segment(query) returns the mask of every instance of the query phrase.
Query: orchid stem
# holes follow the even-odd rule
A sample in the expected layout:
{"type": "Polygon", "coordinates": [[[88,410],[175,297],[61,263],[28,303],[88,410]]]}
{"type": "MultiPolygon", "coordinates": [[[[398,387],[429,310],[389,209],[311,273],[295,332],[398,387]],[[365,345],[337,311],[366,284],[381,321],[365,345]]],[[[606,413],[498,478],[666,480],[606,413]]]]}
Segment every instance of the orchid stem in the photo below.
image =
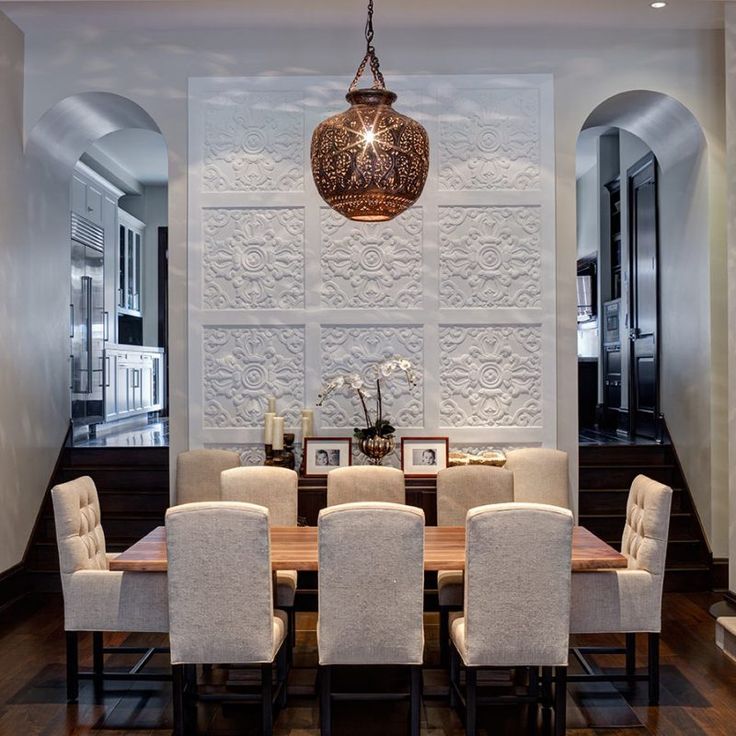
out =
{"type": "Polygon", "coordinates": [[[363,393],[360,389],[356,389],[358,394],[364,411],[366,422],[366,427],[369,428],[371,427],[371,423],[366,403],[364,398],[363,393]]]}
{"type": "Polygon", "coordinates": [[[380,428],[382,421],[382,398],[381,391],[380,378],[376,380],[377,390],[377,424],[380,428]]]}

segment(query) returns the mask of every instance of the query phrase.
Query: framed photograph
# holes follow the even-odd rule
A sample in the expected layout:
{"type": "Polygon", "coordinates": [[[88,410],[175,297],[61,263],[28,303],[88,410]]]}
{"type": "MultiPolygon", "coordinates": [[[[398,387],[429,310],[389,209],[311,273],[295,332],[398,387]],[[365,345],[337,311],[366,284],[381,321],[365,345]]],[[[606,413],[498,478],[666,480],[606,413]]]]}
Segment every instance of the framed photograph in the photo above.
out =
{"type": "Polygon", "coordinates": [[[351,466],[352,462],[352,437],[307,437],[304,441],[304,450],[306,461],[304,465],[304,477],[324,476],[333,468],[351,466]]]}
{"type": "Polygon", "coordinates": [[[447,467],[449,454],[449,437],[403,437],[401,441],[401,463],[402,469],[407,477],[435,477],[439,471],[447,467]]]}

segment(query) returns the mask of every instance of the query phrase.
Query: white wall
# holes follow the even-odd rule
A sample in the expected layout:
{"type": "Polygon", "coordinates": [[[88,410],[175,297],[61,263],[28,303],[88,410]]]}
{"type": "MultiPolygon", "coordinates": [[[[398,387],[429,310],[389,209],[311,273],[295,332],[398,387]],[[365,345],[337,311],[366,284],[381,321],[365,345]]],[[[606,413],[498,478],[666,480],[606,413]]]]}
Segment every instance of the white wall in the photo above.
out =
{"type": "Polygon", "coordinates": [[[599,214],[598,168],[596,164],[577,180],[576,187],[577,244],[577,259],[597,254],[599,249],[599,214]]]}
{"type": "Polygon", "coordinates": [[[168,186],[144,186],[142,195],[127,195],[120,200],[119,206],[143,222],[146,226],[143,247],[143,292],[142,296],[143,316],[143,344],[147,346],[159,346],[158,339],[158,228],[168,226],[168,186]]]}
{"type": "MultiPolygon", "coordinates": [[[[558,444],[570,452],[573,471],[577,463],[576,308],[575,283],[576,240],[575,189],[575,143],[583,122],[597,103],[621,91],[643,88],[657,90],[677,98],[697,116],[708,140],[713,172],[723,160],[723,33],[718,31],[631,31],[616,35],[607,30],[543,29],[525,30],[494,27],[491,16],[487,27],[422,28],[420,17],[409,34],[404,28],[382,28],[379,49],[389,86],[392,74],[554,73],[555,85],[556,194],[557,215],[558,415],[558,444]]],[[[265,27],[211,31],[111,33],[64,32],[57,29],[29,34],[27,44],[26,130],[31,130],[45,110],[64,97],[84,90],[105,90],[128,96],[155,117],[170,148],[170,357],[172,454],[186,447],[187,417],[186,244],[187,78],[193,76],[246,76],[262,74],[291,74],[344,75],[346,87],[360,56],[355,29],[343,34],[331,29],[312,29],[308,32],[265,27]]]]}
{"type": "MultiPolygon", "coordinates": [[[[63,380],[69,369],[59,340],[68,329],[68,318],[62,310],[58,320],[48,313],[48,293],[65,290],[68,305],[69,277],[60,279],[54,254],[43,253],[29,242],[27,231],[23,142],[23,104],[24,38],[19,30],[0,12],[0,490],[0,573],[20,562],[65,433],[63,380]]],[[[61,243],[69,259],[69,238],[61,243]]]]}

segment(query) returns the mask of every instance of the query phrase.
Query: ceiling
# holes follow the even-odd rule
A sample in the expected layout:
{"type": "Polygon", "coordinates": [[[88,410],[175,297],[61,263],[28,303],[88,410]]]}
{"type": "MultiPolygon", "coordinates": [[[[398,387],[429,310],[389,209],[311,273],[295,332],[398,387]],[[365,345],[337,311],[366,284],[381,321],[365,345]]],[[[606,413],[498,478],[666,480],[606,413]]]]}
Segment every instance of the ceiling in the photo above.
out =
{"type": "Polygon", "coordinates": [[[124,129],[105,136],[94,143],[86,153],[104,166],[110,160],[121,169],[140,184],[146,186],[160,186],[168,183],[168,158],[167,147],[161,134],[149,130],[133,129],[124,129]]]}
{"type": "MultiPolygon", "coordinates": [[[[249,27],[309,28],[314,27],[362,27],[365,13],[365,0],[8,0],[0,0],[0,9],[26,32],[71,28],[96,29],[142,28],[154,30],[249,27]]],[[[723,24],[723,2],[714,0],[669,0],[667,7],[661,10],[650,9],[649,0],[484,0],[392,0],[378,0],[375,17],[376,31],[388,25],[410,28],[455,26],[603,28],[721,28],[723,24]]]]}

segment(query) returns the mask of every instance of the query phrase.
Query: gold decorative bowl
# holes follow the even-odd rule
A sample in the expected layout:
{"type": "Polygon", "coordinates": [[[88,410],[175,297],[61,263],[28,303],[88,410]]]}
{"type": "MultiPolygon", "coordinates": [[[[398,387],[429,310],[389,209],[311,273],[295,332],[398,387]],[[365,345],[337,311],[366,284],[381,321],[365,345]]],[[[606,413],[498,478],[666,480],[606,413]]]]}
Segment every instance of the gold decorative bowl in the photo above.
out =
{"type": "Polygon", "coordinates": [[[393,451],[395,447],[395,440],[393,436],[388,437],[376,437],[365,439],[359,441],[359,447],[362,453],[368,457],[370,464],[380,465],[383,458],[393,451]]]}

